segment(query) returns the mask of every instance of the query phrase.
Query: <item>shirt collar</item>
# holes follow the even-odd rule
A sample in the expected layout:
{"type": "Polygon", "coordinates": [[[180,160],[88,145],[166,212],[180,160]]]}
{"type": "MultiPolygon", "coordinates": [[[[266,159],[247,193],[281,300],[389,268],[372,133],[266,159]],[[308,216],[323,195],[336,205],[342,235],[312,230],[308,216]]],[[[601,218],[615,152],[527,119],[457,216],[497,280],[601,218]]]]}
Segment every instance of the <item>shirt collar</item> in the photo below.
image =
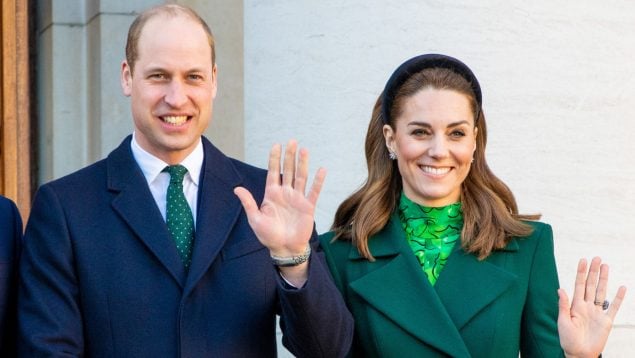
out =
{"type": "MultiPolygon", "coordinates": [[[[150,183],[154,182],[168,164],[145,150],[139,145],[136,139],[136,134],[134,131],[131,143],[131,149],[135,160],[138,164],[147,182],[150,183]]],[[[197,145],[195,148],[180,164],[187,168],[189,177],[195,185],[198,186],[204,155],[202,141],[199,137],[197,145]]]]}
{"type": "Polygon", "coordinates": [[[199,138],[198,142],[193,152],[188,155],[180,164],[186,167],[193,183],[198,187],[200,176],[201,171],[203,163],[204,155],[202,140],[199,138]]]}

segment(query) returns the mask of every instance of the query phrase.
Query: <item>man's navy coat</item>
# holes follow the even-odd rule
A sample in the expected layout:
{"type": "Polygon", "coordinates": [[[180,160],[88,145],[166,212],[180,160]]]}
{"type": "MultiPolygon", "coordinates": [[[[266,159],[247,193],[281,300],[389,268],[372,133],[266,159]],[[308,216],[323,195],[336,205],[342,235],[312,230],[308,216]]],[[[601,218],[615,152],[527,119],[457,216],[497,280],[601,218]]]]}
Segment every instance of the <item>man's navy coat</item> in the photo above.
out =
{"type": "Polygon", "coordinates": [[[8,199],[0,196],[0,356],[5,357],[15,356],[16,307],[17,289],[17,266],[22,236],[23,227],[20,215],[14,203],[8,199]]]}
{"type": "Polygon", "coordinates": [[[352,319],[330,277],[321,252],[316,249],[309,262],[309,278],[304,288],[295,290],[285,288],[269,256],[269,252],[255,237],[233,188],[240,185],[251,191],[258,202],[263,198],[266,172],[226,157],[204,138],[204,161],[200,180],[195,240],[190,270],[186,272],[145,179],[131,153],[129,137],[105,159],[66,177],[42,186],[37,193],[26,231],[20,272],[19,327],[21,354],[28,356],[153,357],[272,357],[276,355],[275,316],[280,313],[285,345],[298,356],[342,356],[348,351],[352,335],[352,319]]]}

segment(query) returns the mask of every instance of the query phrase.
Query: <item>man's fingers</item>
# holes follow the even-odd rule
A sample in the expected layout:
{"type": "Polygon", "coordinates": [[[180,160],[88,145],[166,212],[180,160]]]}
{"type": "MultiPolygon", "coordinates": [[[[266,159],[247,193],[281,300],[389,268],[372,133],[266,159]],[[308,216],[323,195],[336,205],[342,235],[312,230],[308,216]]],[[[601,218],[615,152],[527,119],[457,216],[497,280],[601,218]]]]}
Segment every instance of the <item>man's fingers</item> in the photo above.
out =
{"type": "Polygon", "coordinates": [[[295,174],[294,189],[298,191],[304,196],[306,185],[308,178],[309,156],[309,152],[305,148],[299,149],[299,155],[296,172],[295,174]]]}
{"type": "Polygon", "coordinates": [[[248,190],[242,187],[238,187],[234,188],[235,195],[237,195],[247,215],[249,221],[251,222],[253,217],[255,219],[259,213],[259,209],[257,204],[252,195],[248,190]]]}
{"type": "MultiPolygon", "coordinates": [[[[270,154],[268,167],[267,182],[267,187],[280,185],[290,187],[299,192],[304,196],[308,181],[309,165],[309,152],[304,148],[298,150],[298,145],[296,140],[292,139],[288,141],[282,161],[282,175],[280,175],[280,162],[282,149],[279,143],[273,146],[270,154]],[[297,155],[297,164],[296,161],[296,153],[297,155]]],[[[309,193],[307,199],[315,205],[319,196],[326,173],[324,169],[320,168],[317,172],[309,193]]]]}
{"type": "Polygon", "coordinates": [[[297,142],[292,139],[287,144],[283,164],[283,173],[282,182],[283,186],[293,186],[295,174],[295,166],[296,156],[297,142]]]}
{"type": "Polygon", "coordinates": [[[268,187],[274,185],[280,185],[280,168],[281,144],[274,144],[270,152],[268,164],[268,171],[266,181],[266,186],[268,187]]]}
{"type": "Polygon", "coordinates": [[[572,297],[573,302],[577,302],[579,300],[584,300],[585,295],[586,275],[587,261],[583,258],[579,260],[575,282],[574,288],[573,299],[572,297]]]}
{"type": "Polygon", "coordinates": [[[320,193],[326,176],[326,169],[322,168],[319,168],[315,175],[314,180],[309,193],[308,194],[308,200],[315,206],[317,202],[320,193]]]}
{"type": "Polygon", "coordinates": [[[621,285],[614,299],[611,303],[608,309],[607,313],[611,318],[613,321],[622,303],[626,293],[626,287],[621,285]]]}

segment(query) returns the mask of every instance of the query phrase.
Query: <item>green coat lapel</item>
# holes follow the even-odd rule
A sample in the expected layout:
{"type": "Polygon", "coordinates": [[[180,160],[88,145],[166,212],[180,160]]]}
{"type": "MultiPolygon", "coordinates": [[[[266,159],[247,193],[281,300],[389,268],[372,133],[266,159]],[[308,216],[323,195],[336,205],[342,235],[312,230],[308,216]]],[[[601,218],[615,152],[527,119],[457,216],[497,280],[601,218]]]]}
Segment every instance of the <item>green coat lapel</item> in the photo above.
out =
{"type": "MultiPolygon", "coordinates": [[[[456,246],[441,274],[435,286],[438,296],[443,303],[454,323],[459,330],[487,306],[491,304],[517,281],[518,277],[513,273],[506,271],[502,267],[492,263],[498,254],[494,253],[485,260],[479,261],[476,256],[465,252],[460,246],[456,246]]],[[[505,251],[518,251],[518,245],[514,240],[506,247],[505,251]]]]}
{"type": "Polygon", "coordinates": [[[349,277],[357,278],[350,282],[350,288],[365,300],[368,304],[415,337],[426,344],[454,357],[469,357],[469,353],[455,325],[439,297],[427,280],[405,239],[398,217],[394,214],[387,226],[379,233],[369,240],[369,247],[376,261],[370,262],[360,256],[355,247],[350,250],[349,260],[358,261],[349,267],[349,277]]]}

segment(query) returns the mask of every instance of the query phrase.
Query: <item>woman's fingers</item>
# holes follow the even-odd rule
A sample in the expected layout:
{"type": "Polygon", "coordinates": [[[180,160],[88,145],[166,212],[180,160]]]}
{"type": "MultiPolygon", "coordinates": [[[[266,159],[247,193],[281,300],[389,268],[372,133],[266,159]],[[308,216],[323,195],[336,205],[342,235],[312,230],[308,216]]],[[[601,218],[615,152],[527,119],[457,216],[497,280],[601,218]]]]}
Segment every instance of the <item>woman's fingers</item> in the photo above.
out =
{"type": "MultiPolygon", "coordinates": [[[[592,303],[599,309],[603,309],[603,304],[606,299],[608,287],[609,273],[609,265],[601,263],[601,258],[595,256],[592,260],[588,270],[588,275],[586,272],[586,259],[579,260],[575,283],[573,302],[582,299],[587,302],[592,303]]],[[[613,300],[610,304],[606,313],[613,320],[618,312],[626,293],[626,287],[621,285],[613,300]]]]}
{"type": "Polygon", "coordinates": [[[579,260],[575,281],[574,290],[572,301],[576,302],[580,300],[584,300],[586,288],[586,273],[587,263],[586,259],[583,258],[579,260]]]}
{"type": "MultiPolygon", "coordinates": [[[[609,272],[609,266],[605,264],[601,264],[600,269],[598,282],[595,295],[594,303],[599,302],[603,303],[606,298],[609,272]]],[[[597,306],[601,307],[600,305],[597,306]]]]}
{"type": "Polygon", "coordinates": [[[559,290],[558,288],[559,304],[559,320],[567,318],[570,319],[570,305],[568,296],[565,290],[560,288],[559,290]]]}
{"type": "Polygon", "coordinates": [[[626,293],[626,287],[624,286],[620,286],[616,295],[612,302],[610,304],[607,313],[611,318],[613,321],[622,303],[626,293]]]}
{"type": "Polygon", "coordinates": [[[585,301],[596,301],[598,279],[599,275],[601,260],[599,257],[594,257],[591,262],[586,280],[585,297],[585,301]]]}

